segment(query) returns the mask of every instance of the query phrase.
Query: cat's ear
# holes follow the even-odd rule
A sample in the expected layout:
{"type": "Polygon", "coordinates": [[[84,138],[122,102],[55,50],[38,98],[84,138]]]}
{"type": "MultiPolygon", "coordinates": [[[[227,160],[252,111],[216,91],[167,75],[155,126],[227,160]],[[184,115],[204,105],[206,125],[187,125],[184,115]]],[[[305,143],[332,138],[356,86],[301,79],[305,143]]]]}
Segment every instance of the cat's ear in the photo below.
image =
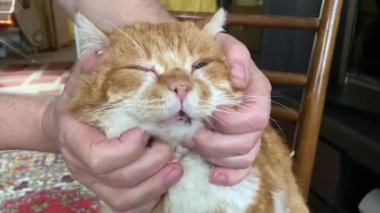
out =
{"type": "Polygon", "coordinates": [[[83,15],[81,13],[77,13],[75,17],[75,22],[78,28],[77,35],[78,33],[79,44],[80,52],[82,53],[88,49],[102,49],[106,47],[108,43],[108,39],[106,35],[99,29],[89,20],[83,15]]]}
{"type": "Polygon", "coordinates": [[[204,25],[203,29],[204,31],[213,35],[217,34],[219,32],[225,31],[224,30],[223,26],[225,25],[227,13],[222,7],[221,9],[219,9],[209,21],[204,25]]]}

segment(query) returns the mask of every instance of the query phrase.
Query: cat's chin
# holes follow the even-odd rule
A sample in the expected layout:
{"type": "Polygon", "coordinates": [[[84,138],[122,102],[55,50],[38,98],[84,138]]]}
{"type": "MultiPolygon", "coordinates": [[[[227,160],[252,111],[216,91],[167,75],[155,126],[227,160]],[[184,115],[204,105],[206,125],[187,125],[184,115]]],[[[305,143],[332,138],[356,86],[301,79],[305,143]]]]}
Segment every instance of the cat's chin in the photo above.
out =
{"type": "Polygon", "coordinates": [[[167,126],[174,125],[191,125],[192,123],[192,118],[187,115],[184,111],[179,111],[179,112],[172,116],[168,118],[158,122],[159,127],[160,126],[167,125],[167,126]]]}
{"type": "Polygon", "coordinates": [[[192,138],[197,130],[204,126],[203,121],[196,119],[187,120],[191,118],[181,117],[172,117],[162,122],[154,123],[150,123],[140,124],[138,127],[145,130],[150,134],[167,142],[172,145],[176,146],[180,144],[184,141],[192,138]]]}

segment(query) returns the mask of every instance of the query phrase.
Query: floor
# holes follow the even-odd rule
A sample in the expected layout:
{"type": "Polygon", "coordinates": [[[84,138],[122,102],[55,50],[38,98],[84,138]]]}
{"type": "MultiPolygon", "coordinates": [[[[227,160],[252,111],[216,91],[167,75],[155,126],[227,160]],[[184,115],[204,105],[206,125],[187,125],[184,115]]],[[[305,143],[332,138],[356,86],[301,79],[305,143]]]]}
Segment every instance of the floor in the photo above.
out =
{"type": "Polygon", "coordinates": [[[0,59],[0,92],[10,92],[40,94],[59,94],[62,90],[69,77],[71,68],[75,59],[75,53],[73,48],[68,48],[58,51],[40,53],[32,56],[28,59],[17,57],[12,57],[4,59],[0,59]]]}

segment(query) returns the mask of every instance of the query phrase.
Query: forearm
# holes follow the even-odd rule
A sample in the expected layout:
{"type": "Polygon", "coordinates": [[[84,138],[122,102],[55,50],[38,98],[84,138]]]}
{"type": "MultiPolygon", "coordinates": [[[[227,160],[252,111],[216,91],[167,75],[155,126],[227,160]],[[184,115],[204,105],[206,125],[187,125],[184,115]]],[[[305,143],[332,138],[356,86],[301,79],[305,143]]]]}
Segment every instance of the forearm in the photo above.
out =
{"type": "Polygon", "coordinates": [[[47,96],[21,95],[8,94],[0,94],[0,150],[12,150],[10,149],[21,150],[41,151],[50,152],[58,152],[57,146],[52,142],[47,139],[42,130],[42,115],[51,98],[47,96]]]}
{"type": "Polygon", "coordinates": [[[54,0],[72,19],[77,12],[82,13],[100,28],[104,30],[109,31],[116,26],[122,26],[134,21],[158,23],[173,20],[173,18],[165,9],[161,7],[159,0],[115,0],[111,1],[107,0],[54,0]]]}

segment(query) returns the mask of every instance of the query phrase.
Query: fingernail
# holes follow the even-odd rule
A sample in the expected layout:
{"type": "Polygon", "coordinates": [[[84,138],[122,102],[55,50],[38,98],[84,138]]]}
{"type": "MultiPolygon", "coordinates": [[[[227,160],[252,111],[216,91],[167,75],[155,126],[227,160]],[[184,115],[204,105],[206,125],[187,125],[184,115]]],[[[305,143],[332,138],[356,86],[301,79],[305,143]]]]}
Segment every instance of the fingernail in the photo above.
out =
{"type": "Polygon", "coordinates": [[[241,83],[246,83],[247,79],[246,81],[246,73],[244,67],[239,64],[232,64],[231,69],[231,78],[235,79],[241,83]]]}
{"type": "Polygon", "coordinates": [[[178,163],[178,160],[174,159],[170,161],[165,164],[168,165],[174,163],[178,163]]]}
{"type": "Polygon", "coordinates": [[[227,176],[223,175],[225,174],[219,173],[215,173],[213,176],[212,182],[219,184],[223,184],[227,182],[227,176]]]}
{"type": "Polygon", "coordinates": [[[102,55],[104,52],[104,50],[100,49],[102,50],[97,50],[95,51],[95,55],[98,57],[102,55]]]}
{"type": "Polygon", "coordinates": [[[180,178],[182,175],[182,171],[180,167],[176,165],[172,165],[170,169],[168,170],[170,170],[166,176],[164,181],[165,183],[166,184],[170,186],[173,185],[178,182],[180,178]]]}

